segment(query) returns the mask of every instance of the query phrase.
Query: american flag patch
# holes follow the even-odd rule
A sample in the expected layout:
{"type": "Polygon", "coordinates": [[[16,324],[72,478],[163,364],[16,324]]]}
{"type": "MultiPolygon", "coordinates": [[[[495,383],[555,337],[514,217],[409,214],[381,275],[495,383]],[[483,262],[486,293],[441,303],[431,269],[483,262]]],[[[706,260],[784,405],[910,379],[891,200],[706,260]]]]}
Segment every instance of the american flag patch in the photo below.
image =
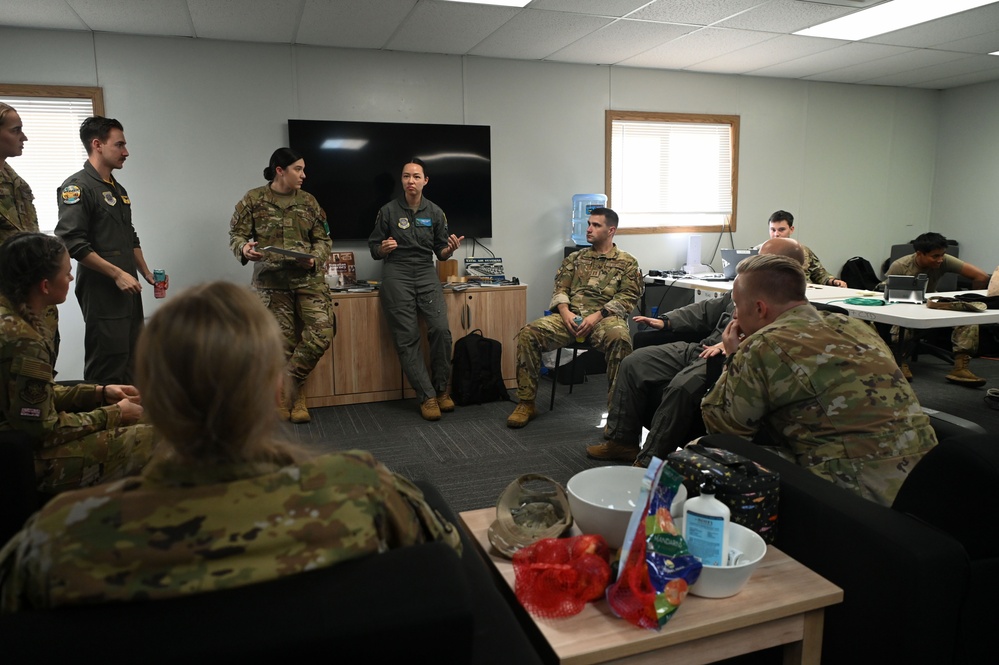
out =
{"type": "Polygon", "coordinates": [[[26,407],[22,407],[20,411],[20,416],[23,417],[33,418],[37,418],[41,417],[41,410],[37,408],[26,407]]]}

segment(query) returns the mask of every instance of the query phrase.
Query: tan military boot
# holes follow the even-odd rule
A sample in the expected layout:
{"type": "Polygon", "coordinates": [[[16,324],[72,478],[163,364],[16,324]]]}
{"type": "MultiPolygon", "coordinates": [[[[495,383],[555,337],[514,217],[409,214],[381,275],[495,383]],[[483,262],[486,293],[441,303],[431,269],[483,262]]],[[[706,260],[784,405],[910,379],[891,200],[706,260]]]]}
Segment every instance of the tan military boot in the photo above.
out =
{"type": "Polygon", "coordinates": [[[425,420],[432,421],[440,420],[441,416],[441,411],[437,399],[432,397],[424,401],[420,406],[421,415],[425,420]]]}
{"type": "Polygon", "coordinates": [[[910,382],[914,379],[911,371],[907,363],[904,362],[900,364],[900,369],[903,376],[906,380],[910,382]]]}
{"type": "Polygon", "coordinates": [[[307,406],[305,396],[299,391],[295,399],[290,412],[290,421],[296,423],[307,423],[311,421],[311,418],[307,406]]]}
{"type": "Polygon", "coordinates": [[[507,426],[511,428],[523,428],[530,420],[534,418],[536,414],[534,402],[520,401],[517,405],[514,410],[508,418],[507,422],[507,426]]]}
{"type": "Polygon", "coordinates": [[[986,383],[986,379],[979,377],[968,369],[968,364],[971,357],[967,354],[955,354],[955,366],[945,378],[950,382],[970,387],[978,387],[982,386],[986,383]]]}
{"type": "Polygon", "coordinates": [[[436,398],[441,412],[453,412],[455,409],[455,403],[447,391],[442,393],[438,394],[436,398]]]}
{"type": "Polygon", "coordinates": [[[599,444],[589,446],[585,449],[588,457],[599,460],[606,460],[630,462],[634,462],[639,454],[640,450],[639,446],[632,446],[618,443],[612,440],[608,440],[599,444]]]}
{"type": "Polygon", "coordinates": [[[283,421],[288,422],[291,416],[291,400],[287,388],[282,388],[280,396],[280,400],[277,407],[279,418],[283,421]]]}

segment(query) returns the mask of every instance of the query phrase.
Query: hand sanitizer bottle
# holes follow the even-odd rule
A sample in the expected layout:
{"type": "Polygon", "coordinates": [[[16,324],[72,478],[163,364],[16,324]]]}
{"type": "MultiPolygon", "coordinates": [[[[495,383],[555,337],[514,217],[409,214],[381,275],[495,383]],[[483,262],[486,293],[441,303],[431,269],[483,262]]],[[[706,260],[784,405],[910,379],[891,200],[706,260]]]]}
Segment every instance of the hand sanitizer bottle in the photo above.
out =
{"type": "Polygon", "coordinates": [[[683,536],[691,553],[705,565],[718,566],[727,566],[730,515],[730,509],[714,496],[717,490],[714,480],[709,475],[701,486],[701,495],[688,499],[684,505],[683,536]]]}

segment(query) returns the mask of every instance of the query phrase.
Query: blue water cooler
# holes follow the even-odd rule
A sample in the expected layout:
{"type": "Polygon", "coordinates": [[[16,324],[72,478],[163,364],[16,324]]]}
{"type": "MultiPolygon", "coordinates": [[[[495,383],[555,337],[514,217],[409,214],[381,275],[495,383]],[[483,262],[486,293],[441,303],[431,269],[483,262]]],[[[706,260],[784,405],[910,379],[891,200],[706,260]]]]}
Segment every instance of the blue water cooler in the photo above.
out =
{"type": "Polygon", "coordinates": [[[605,207],[608,200],[606,195],[597,193],[591,194],[577,194],[573,196],[573,206],[571,240],[578,246],[589,246],[590,244],[586,239],[587,222],[589,214],[594,208],[605,207]]]}

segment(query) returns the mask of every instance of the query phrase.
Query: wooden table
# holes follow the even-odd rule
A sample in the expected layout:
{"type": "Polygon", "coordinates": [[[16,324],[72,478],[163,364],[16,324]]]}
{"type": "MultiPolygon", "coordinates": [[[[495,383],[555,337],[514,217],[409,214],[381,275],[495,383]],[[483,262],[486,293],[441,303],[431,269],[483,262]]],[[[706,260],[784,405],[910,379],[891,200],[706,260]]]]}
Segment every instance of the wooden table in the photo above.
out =
{"type": "MultiPolygon", "coordinates": [[[[597,663],[681,663],[693,665],[711,662],[779,645],[785,645],[784,663],[820,663],[824,608],[843,601],[842,590],[772,546],[745,587],[738,595],[724,599],[709,599],[688,595],[674,616],[661,631],[640,629],[615,616],[604,599],[587,604],[583,612],[573,617],[551,620],[531,617],[533,623],[558,657],[560,663],[578,665],[597,663]]],[[[482,556],[493,565],[512,590],[514,584],[513,563],[492,551],[487,535],[488,528],[495,517],[495,508],[461,512],[462,523],[478,546],[482,556]]]]}

